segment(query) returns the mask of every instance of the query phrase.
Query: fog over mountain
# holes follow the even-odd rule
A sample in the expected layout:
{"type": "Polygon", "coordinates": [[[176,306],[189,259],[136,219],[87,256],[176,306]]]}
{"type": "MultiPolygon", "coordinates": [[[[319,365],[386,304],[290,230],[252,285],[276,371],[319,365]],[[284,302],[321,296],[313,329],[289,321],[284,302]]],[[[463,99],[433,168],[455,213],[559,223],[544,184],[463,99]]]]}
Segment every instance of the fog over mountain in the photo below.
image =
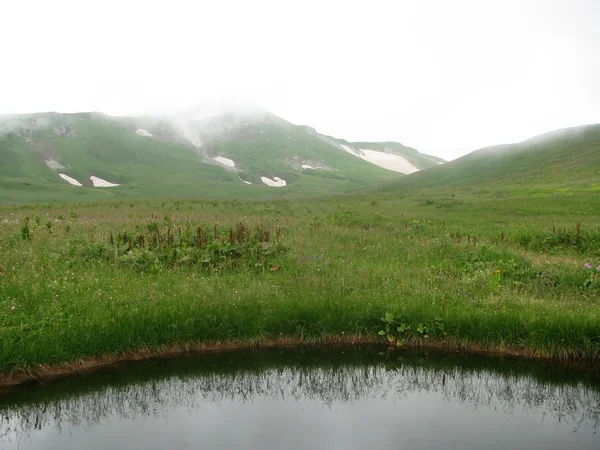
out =
{"type": "Polygon", "coordinates": [[[208,2],[172,1],[165,5],[138,1],[109,1],[93,6],[70,0],[32,1],[5,4],[2,15],[9,18],[0,29],[4,67],[0,74],[0,114],[99,111],[119,116],[166,115],[205,104],[260,107],[297,124],[306,124],[327,135],[340,136],[353,141],[396,141],[448,160],[485,146],[520,141],[552,129],[600,122],[600,60],[597,56],[600,43],[600,4],[595,0],[460,1],[374,1],[367,4],[337,1],[319,2],[309,0],[300,6],[268,0],[208,2]]]}

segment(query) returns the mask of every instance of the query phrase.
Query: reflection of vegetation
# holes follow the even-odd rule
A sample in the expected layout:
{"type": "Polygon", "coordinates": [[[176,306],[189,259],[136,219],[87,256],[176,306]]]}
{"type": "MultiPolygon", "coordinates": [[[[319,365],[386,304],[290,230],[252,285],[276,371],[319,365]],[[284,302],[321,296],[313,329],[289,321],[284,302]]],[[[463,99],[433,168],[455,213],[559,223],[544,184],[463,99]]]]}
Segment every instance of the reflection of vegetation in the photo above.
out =
{"type": "Polygon", "coordinates": [[[261,397],[276,399],[307,399],[329,405],[339,402],[355,402],[374,397],[402,397],[415,392],[437,393],[442,399],[478,407],[494,408],[507,414],[518,408],[556,421],[569,420],[577,430],[582,424],[595,428],[600,427],[600,391],[597,378],[585,379],[585,373],[554,369],[538,362],[512,362],[447,355],[428,355],[412,352],[390,352],[385,359],[372,350],[320,350],[242,352],[229,355],[216,355],[173,361],[145,363],[77,379],[61,381],[47,388],[38,387],[8,395],[0,404],[0,438],[9,439],[17,433],[28,432],[50,426],[94,426],[112,417],[131,418],[142,415],[168,415],[174,407],[196,408],[207,402],[237,401],[242,403],[261,397]]]}

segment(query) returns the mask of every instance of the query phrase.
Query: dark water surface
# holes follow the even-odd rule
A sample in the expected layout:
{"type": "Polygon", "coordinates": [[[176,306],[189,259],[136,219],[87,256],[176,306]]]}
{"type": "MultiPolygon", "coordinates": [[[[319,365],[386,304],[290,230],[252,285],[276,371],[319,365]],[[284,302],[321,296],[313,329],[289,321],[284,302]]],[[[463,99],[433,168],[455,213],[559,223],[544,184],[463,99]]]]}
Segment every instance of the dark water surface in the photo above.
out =
{"type": "Polygon", "coordinates": [[[86,376],[61,380],[46,386],[22,388],[0,396],[0,448],[25,450],[102,449],[376,449],[600,449],[600,379],[596,370],[553,367],[549,363],[406,351],[383,354],[381,348],[350,348],[251,351],[229,354],[209,355],[134,364],[86,376]]]}

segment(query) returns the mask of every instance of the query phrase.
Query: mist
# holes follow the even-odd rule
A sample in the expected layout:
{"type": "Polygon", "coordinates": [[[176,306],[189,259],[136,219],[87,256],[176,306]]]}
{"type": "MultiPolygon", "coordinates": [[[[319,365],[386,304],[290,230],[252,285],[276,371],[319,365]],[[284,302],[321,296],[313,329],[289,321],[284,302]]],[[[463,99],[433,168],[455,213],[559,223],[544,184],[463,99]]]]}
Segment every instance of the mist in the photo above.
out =
{"type": "Polygon", "coordinates": [[[0,137],[23,130],[32,131],[48,128],[52,123],[50,118],[47,114],[41,113],[35,114],[13,114],[0,116],[0,137]]]}
{"type": "Polygon", "coordinates": [[[484,146],[520,141],[557,128],[600,122],[600,62],[597,56],[600,43],[600,5],[593,0],[519,1],[412,1],[398,2],[376,1],[363,5],[337,1],[323,3],[307,1],[301,9],[273,1],[190,2],[173,1],[158,8],[143,1],[115,2],[110,0],[97,9],[70,0],[58,0],[50,4],[41,1],[12,3],[4,8],[8,20],[0,30],[0,42],[7,42],[3,57],[11,69],[0,72],[0,114],[52,111],[66,112],[99,111],[116,116],[181,116],[181,112],[235,105],[234,111],[252,109],[269,111],[293,123],[315,127],[319,132],[353,141],[396,141],[448,160],[484,146]],[[23,33],[23,29],[36,29],[36,33],[23,33]]]}

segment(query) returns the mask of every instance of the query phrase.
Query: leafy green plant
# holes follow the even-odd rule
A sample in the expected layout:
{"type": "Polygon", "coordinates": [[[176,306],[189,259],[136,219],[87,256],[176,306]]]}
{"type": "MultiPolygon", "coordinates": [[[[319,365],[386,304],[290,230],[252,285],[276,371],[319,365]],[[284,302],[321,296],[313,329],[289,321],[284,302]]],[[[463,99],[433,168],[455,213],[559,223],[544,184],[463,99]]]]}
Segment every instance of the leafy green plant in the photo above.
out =
{"type": "Polygon", "coordinates": [[[30,221],[30,217],[27,215],[24,219],[23,223],[20,230],[22,240],[31,240],[32,238],[32,233],[29,225],[30,221]]]}
{"type": "Polygon", "coordinates": [[[436,337],[443,337],[447,336],[446,328],[444,319],[440,317],[436,317],[433,326],[429,326],[420,321],[414,329],[405,321],[400,317],[388,312],[379,320],[384,324],[383,328],[378,331],[378,334],[385,337],[390,345],[402,346],[409,338],[428,339],[433,336],[436,337]]]}
{"type": "Polygon", "coordinates": [[[401,322],[399,317],[394,316],[392,313],[386,312],[384,317],[379,320],[384,324],[384,328],[379,330],[378,334],[385,337],[390,345],[402,346],[406,341],[406,335],[411,331],[411,326],[401,322]]]}
{"type": "Polygon", "coordinates": [[[435,317],[435,333],[438,334],[438,333],[445,337],[446,335],[447,337],[446,327],[444,319],[440,317],[435,317]]]}
{"type": "Polygon", "coordinates": [[[422,323],[418,323],[416,330],[419,334],[419,335],[423,336],[428,337],[428,327],[426,326],[422,323]]]}

